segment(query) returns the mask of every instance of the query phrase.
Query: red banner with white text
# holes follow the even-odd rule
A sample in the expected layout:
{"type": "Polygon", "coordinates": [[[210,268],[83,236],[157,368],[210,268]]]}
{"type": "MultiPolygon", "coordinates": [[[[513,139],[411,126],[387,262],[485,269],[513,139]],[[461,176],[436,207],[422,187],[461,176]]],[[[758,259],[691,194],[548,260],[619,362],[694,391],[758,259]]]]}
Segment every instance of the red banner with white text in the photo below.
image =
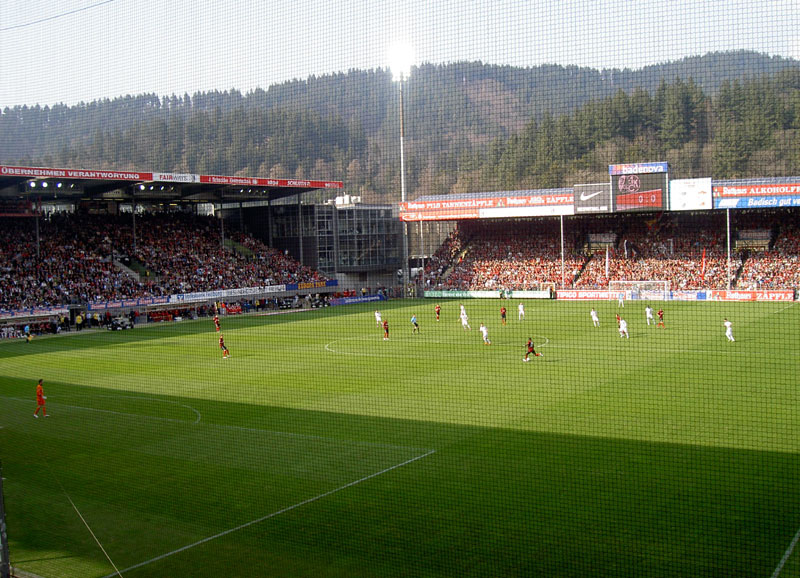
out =
{"type": "Polygon", "coordinates": [[[710,299],[720,301],[742,301],[765,302],[789,302],[794,301],[794,290],[710,290],[710,299]]]}

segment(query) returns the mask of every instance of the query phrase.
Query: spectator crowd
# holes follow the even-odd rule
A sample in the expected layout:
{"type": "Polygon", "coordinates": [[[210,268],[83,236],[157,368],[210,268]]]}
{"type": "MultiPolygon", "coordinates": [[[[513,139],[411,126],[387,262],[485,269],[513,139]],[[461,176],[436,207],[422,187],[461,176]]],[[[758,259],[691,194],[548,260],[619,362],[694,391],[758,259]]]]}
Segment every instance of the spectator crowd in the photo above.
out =
{"type": "Polygon", "coordinates": [[[302,265],[284,253],[240,232],[236,232],[224,247],[216,219],[180,212],[136,216],[135,225],[131,215],[54,214],[49,219],[17,218],[0,218],[0,309],[12,310],[34,307],[50,307],[91,302],[322,280],[318,272],[302,265]]]}
{"type": "MultiPolygon", "coordinates": [[[[569,288],[604,289],[612,280],[629,281],[668,280],[672,290],[726,289],[730,278],[732,288],[748,289],[767,288],[797,288],[800,284],[800,228],[795,224],[796,212],[743,211],[738,214],[731,235],[731,251],[729,264],[725,216],[722,212],[641,214],[619,215],[603,219],[570,221],[571,231],[564,238],[563,286],[569,288]],[[745,243],[747,235],[764,241],[745,243]],[[739,244],[737,233],[740,229],[743,239],[739,244]]],[[[529,221],[463,222],[456,228],[425,267],[429,287],[443,290],[532,289],[562,285],[561,233],[554,219],[535,219],[529,221]]]]}

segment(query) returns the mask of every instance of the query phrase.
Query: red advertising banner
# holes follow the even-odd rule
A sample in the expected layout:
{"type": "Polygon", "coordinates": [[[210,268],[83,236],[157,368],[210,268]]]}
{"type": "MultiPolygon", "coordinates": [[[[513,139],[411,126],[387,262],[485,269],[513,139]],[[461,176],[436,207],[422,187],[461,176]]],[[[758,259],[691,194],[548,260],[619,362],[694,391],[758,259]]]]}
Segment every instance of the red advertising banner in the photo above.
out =
{"type": "Polygon", "coordinates": [[[608,300],[610,297],[610,292],[607,290],[556,290],[556,299],[561,300],[608,300]]]}
{"type": "Polygon", "coordinates": [[[758,196],[781,195],[800,195],[800,183],[787,183],[783,184],[761,185],[725,186],[717,186],[713,187],[713,193],[715,197],[743,197],[758,196]]]}
{"type": "Polygon", "coordinates": [[[291,179],[275,179],[214,175],[203,175],[150,172],[103,170],[94,170],[9,166],[0,165],[0,176],[12,176],[36,179],[76,179],[163,182],[203,183],[241,186],[318,188],[327,188],[342,189],[344,184],[340,181],[330,181],[291,179]]]}
{"type": "Polygon", "coordinates": [[[343,183],[339,181],[325,181],[311,180],[289,179],[271,179],[252,177],[243,177],[216,175],[199,175],[199,182],[201,183],[243,186],[270,187],[270,186],[281,187],[318,188],[334,188],[339,189],[343,188],[343,183]]]}
{"type": "Polygon", "coordinates": [[[794,301],[794,290],[733,290],[710,290],[710,300],[727,301],[743,301],[766,302],[779,302],[794,301]]]}
{"type": "Polygon", "coordinates": [[[53,168],[27,167],[8,166],[0,165],[0,175],[5,176],[16,176],[32,178],[48,178],[108,180],[151,181],[153,173],[149,172],[102,170],[65,169],[53,168]]]}
{"type": "Polygon", "coordinates": [[[477,219],[481,217],[478,209],[464,209],[444,210],[422,211],[400,211],[400,220],[409,222],[418,221],[453,220],[470,219],[477,219]]]}
{"type": "Polygon", "coordinates": [[[487,197],[468,199],[448,199],[400,203],[400,219],[404,221],[418,221],[493,218],[502,218],[518,216],[527,216],[569,214],[574,214],[573,192],[545,192],[536,194],[506,196],[487,197]]]}

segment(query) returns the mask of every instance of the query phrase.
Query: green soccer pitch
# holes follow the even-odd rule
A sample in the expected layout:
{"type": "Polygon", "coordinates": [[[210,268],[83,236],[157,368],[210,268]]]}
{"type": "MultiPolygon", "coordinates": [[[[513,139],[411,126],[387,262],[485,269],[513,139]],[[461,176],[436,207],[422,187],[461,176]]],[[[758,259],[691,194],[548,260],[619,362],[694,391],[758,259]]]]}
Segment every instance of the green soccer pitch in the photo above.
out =
{"type": "Polygon", "coordinates": [[[525,301],[525,321],[517,321],[517,301],[465,301],[472,331],[462,330],[456,301],[442,301],[441,321],[435,322],[433,301],[389,301],[377,305],[391,326],[388,342],[376,326],[373,303],[271,316],[228,317],[220,320],[231,358],[223,360],[211,319],[137,328],[131,331],[82,333],[0,344],[0,442],[12,566],[43,577],[423,576],[798,576],[800,553],[792,549],[800,534],[800,304],[664,303],[666,328],[645,325],[644,302],[584,302],[525,301]],[[43,379],[49,419],[33,419],[37,379],[43,379]],[[619,310],[628,322],[630,339],[619,338],[614,315],[619,310]],[[545,356],[522,362],[528,336],[545,356]],[[732,320],[735,344],[725,339],[724,318],[732,320]],[[487,325],[492,346],[483,345],[478,325],[487,325]],[[590,307],[597,308],[602,326],[592,327],[590,307]],[[421,333],[412,334],[411,314],[419,316],[421,333]],[[499,308],[506,303],[509,323],[501,326],[499,308]]]}

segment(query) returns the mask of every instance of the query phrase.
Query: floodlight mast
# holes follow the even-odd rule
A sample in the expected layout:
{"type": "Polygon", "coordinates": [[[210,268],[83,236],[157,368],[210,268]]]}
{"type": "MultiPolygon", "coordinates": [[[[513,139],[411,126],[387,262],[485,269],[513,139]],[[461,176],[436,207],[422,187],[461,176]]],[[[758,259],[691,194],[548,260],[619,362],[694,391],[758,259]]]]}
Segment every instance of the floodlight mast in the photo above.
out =
{"type": "MultiPolygon", "coordinates": [[[[400,148],[401,202],[405,203],[407,199],[406,190],[404,145],[404,117],[403,94],[403,83],[409,77],[413,58],[411,50],[407,46],[396,45],[390,48],[390,67],[394,81],[398,83],[399,91],[400,148]]],[[[404,220],[403,225],[402,252],[403,289],[404,295],[409,283],[408,250],[408,225],[404,220]]]]}

